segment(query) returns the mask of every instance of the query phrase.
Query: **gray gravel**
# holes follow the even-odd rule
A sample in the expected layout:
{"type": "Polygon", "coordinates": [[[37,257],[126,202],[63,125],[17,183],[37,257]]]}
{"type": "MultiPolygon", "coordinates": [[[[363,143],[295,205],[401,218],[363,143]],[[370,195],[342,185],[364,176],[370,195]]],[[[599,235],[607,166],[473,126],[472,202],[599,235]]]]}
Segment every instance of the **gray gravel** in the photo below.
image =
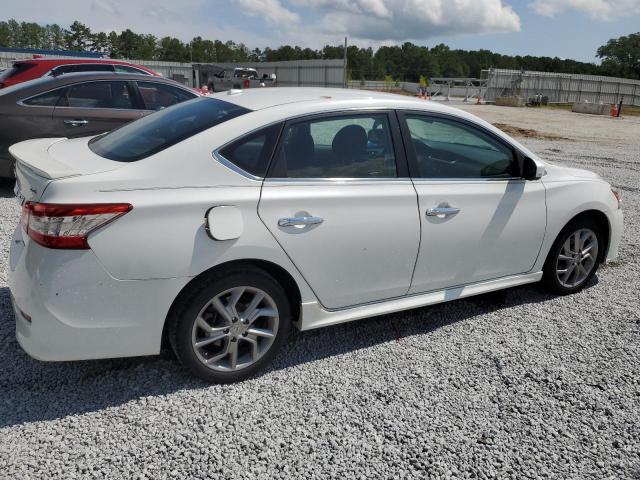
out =
{"type": "MultiPolygon", "coordinates": [[[[602,268],[593,284],[579,295],[558,298],[529,287],[295,335],[270,370],[258,378],[237,385],[209,386],[187,377],[169,357],[48,364],[29,359],[17,346],[6,280],[6,261],[0,264],[0,477],[9,479],[92,478],[462,478],[640,478],[640,329],[638,240],[640,236],[640,146],[636,140],[616,148],[595,143],[523,140],[530,148],[559,163],[594,169],[623,191],[626,225],[619,260],[602,268]]],[[[5,258],[18,211],[5,184],[0,193],[0,258],[5,258]]]]}

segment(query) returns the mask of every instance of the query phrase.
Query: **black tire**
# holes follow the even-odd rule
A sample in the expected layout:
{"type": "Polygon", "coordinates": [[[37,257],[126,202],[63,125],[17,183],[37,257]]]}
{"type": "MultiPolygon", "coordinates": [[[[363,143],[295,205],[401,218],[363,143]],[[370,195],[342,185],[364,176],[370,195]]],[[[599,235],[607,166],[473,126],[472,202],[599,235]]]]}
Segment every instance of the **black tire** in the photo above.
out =
{"type": "Polygon", "coordinates": [[[599,224],[591,219],[585,217],[575,219],[565,226],[556,239],[549,252],[543,270],[542,284],[547,290],[560,295],[566,295],[575,293],[581,291],[591,280],[595,274],[602,260],[604,251],[606,247],[604,241],[605,237],[599,224]],[[577,231],[583,229],[589,229],[594,233],[597,239],[598,250],[594,264],[586,277],[574,286],[567,286],[562,284],[556,271],[557,267],[558,258],[567,239],[577,231]]]}
{"type": "Polygon", "coordinates": [[[180,363],[192,374],[210,383],[230,383],[243,380],[254,375],[271,361],[289,335],[291,323],[291,306],[283,288],[273,277],[263,270],[252,267],[245,267],[222,270],[212,273],[196,284],[177,300],[168,318],[168,339],[180,363]],[[239,286],[245,286],[255,288],[267,293],[277,308],[278,322],[277,331],[273,341],[266,351],[253,364],[234,371],[219,371],[206,366],[199,358],[192,343],[192,334],[197,317],[201,311],[216,295],[239,286]]]}

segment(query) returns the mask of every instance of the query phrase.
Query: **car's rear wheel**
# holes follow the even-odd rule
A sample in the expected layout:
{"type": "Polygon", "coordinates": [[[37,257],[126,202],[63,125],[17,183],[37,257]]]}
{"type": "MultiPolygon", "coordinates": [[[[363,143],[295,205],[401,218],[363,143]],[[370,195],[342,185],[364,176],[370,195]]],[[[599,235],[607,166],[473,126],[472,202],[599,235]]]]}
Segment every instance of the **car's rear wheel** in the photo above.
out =
{"type": "Polygon", "coordinates": [[[269,363],[288,335],[291,321],[289,302],[283,289],[276,280],[267,273],[258,269],[227,271],[211,275],[175,306],[175,317],[170,320],[169,340],[180,362],[192,373],[209,382],[226,383],[242,380],[252,375],[269,363]]]}
{"type": "Polygon", "coordinates": [[[563,295],[577,292],[583,289],[595,274],[600,263],[604,246],[603,237],[600,226],[595,222],[588,219],[577,219],[566,226],[555,241],[550,251],[545,264],[543,279],[544,284],[552,291],[563,295]]]}

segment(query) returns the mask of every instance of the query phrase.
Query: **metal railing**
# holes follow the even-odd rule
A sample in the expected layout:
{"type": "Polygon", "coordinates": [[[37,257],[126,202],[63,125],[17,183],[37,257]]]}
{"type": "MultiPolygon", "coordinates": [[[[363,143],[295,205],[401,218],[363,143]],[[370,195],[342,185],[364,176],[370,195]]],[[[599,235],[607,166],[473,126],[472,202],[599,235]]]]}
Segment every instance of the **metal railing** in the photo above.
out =
{"type": "Polygon", "coordinates": [[[588,75],[551,73],[544,72],[490,69],[482,71],[481,77],[486,83],[486,90],[483,98],[487,101],[495,101],[496,97],[517,95],[525,99],[538,95],[542,95],[548,97],[550,103],[570,103],[583,102],[613,104],[621,101],[626,105],[640,105],[640,80],[588,75]]]}

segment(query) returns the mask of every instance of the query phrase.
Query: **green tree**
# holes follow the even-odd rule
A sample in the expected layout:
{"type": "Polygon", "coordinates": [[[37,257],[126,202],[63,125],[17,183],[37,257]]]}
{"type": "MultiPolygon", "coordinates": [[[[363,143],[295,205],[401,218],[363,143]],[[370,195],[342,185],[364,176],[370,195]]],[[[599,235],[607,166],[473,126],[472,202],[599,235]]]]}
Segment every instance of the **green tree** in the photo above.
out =
{"type": "Polygon", "coordinates": [[[193,38],[190,44],[192,54],[193,62],[202,63],[211,63],[216,61],[216,51],[214,42],[210,40],[204,40],[200,36],[193,38]]]}
{"type": "Polygon", "coordinates": [[[47,25],[48,36],[49,40],[49,48],[56,50],[64,49],[65,45],[65,36],[63,28],[56,24],[47,25]]]}
{"type": "Polygon", "coordinates": [[[215,61],[223,63],[226,62],[233,62],[233,52],[228,44],[229,42],[225,43],[219,40],[214,40],[215,52],[215,61]]]}
{"type": "Polygon", "coordinates": [[[597,53],[597,57],[603,59],[602,65],[604,69],[613,73],[617,72],[635,78],[640,78],[640,32],[632,34],[614,39],[610,39],[606,44],[598,48],[597,53]]]}
{"type": "Polygon", "coordinates": [[[190,58],[190,54],[189,47],[187,46],[177,38],[169,37],[164,37],[159,41],[158,54],[158,60],[178,62],[188,62],[190,58]]]}
{"type": "MultiPolygon", "coordinates": [[[[421,76],[428,78],[443,76],[458,77],[479,77],[482,70],[487,68],[520,69],[562,73],[594,74],[640,78],[640,32],[612,40],[598,49],[598,57],[604,59],[600,65],[555,57],[521,56],[500,55],[484,49],[472,51],[449,48],[445,43],[429,47],[408,42],[398,45],[383,46],[375,50],[352,45],[347,48],[348,74],[358,80],[382,80],[388,75],[399,81],[419,81],[421,76]]],[[[318,50],[294,45],[249,49],[245,44],[197,37],[187,44],[176,38],[168,37],[158,40],[154,35],[138,33],[128,29],[121,32],[93,32],[85,25],[75,20],[66,30],[55,24],[43,26],[32,22],[17,22],[14,18],[6,21],[0,21],[0,46],[24,48],[64,49],[101,52],[109,55],[113,58],[152,59],[186,62],[192,60],[200,63],[251,62],[317,59],[344,59],[344,45],[326,45],[318,50]]]]}
{"type": "Polygon", "coordinates": [[[69,29],[65,31],[65,43],[67,49],[77,51],[87,51],[92,43],[92,34],[90,29],[85,25],[78,21],[74,21],[71,25],[69,29]]]}
{"type": "Polygon", "coordinates": [[[0,46],[8,47],[12,46],[12,34],[11,29],[6,21],[0,21],[0,46]]]}
{"type": "Polygon", "coordinates": [[[111,53],[111,46],[109,40],[109,36],[104,32],[99,32],[92,35],[91,41],[91,45],[90,49],[92,52],[111,53]]]}

